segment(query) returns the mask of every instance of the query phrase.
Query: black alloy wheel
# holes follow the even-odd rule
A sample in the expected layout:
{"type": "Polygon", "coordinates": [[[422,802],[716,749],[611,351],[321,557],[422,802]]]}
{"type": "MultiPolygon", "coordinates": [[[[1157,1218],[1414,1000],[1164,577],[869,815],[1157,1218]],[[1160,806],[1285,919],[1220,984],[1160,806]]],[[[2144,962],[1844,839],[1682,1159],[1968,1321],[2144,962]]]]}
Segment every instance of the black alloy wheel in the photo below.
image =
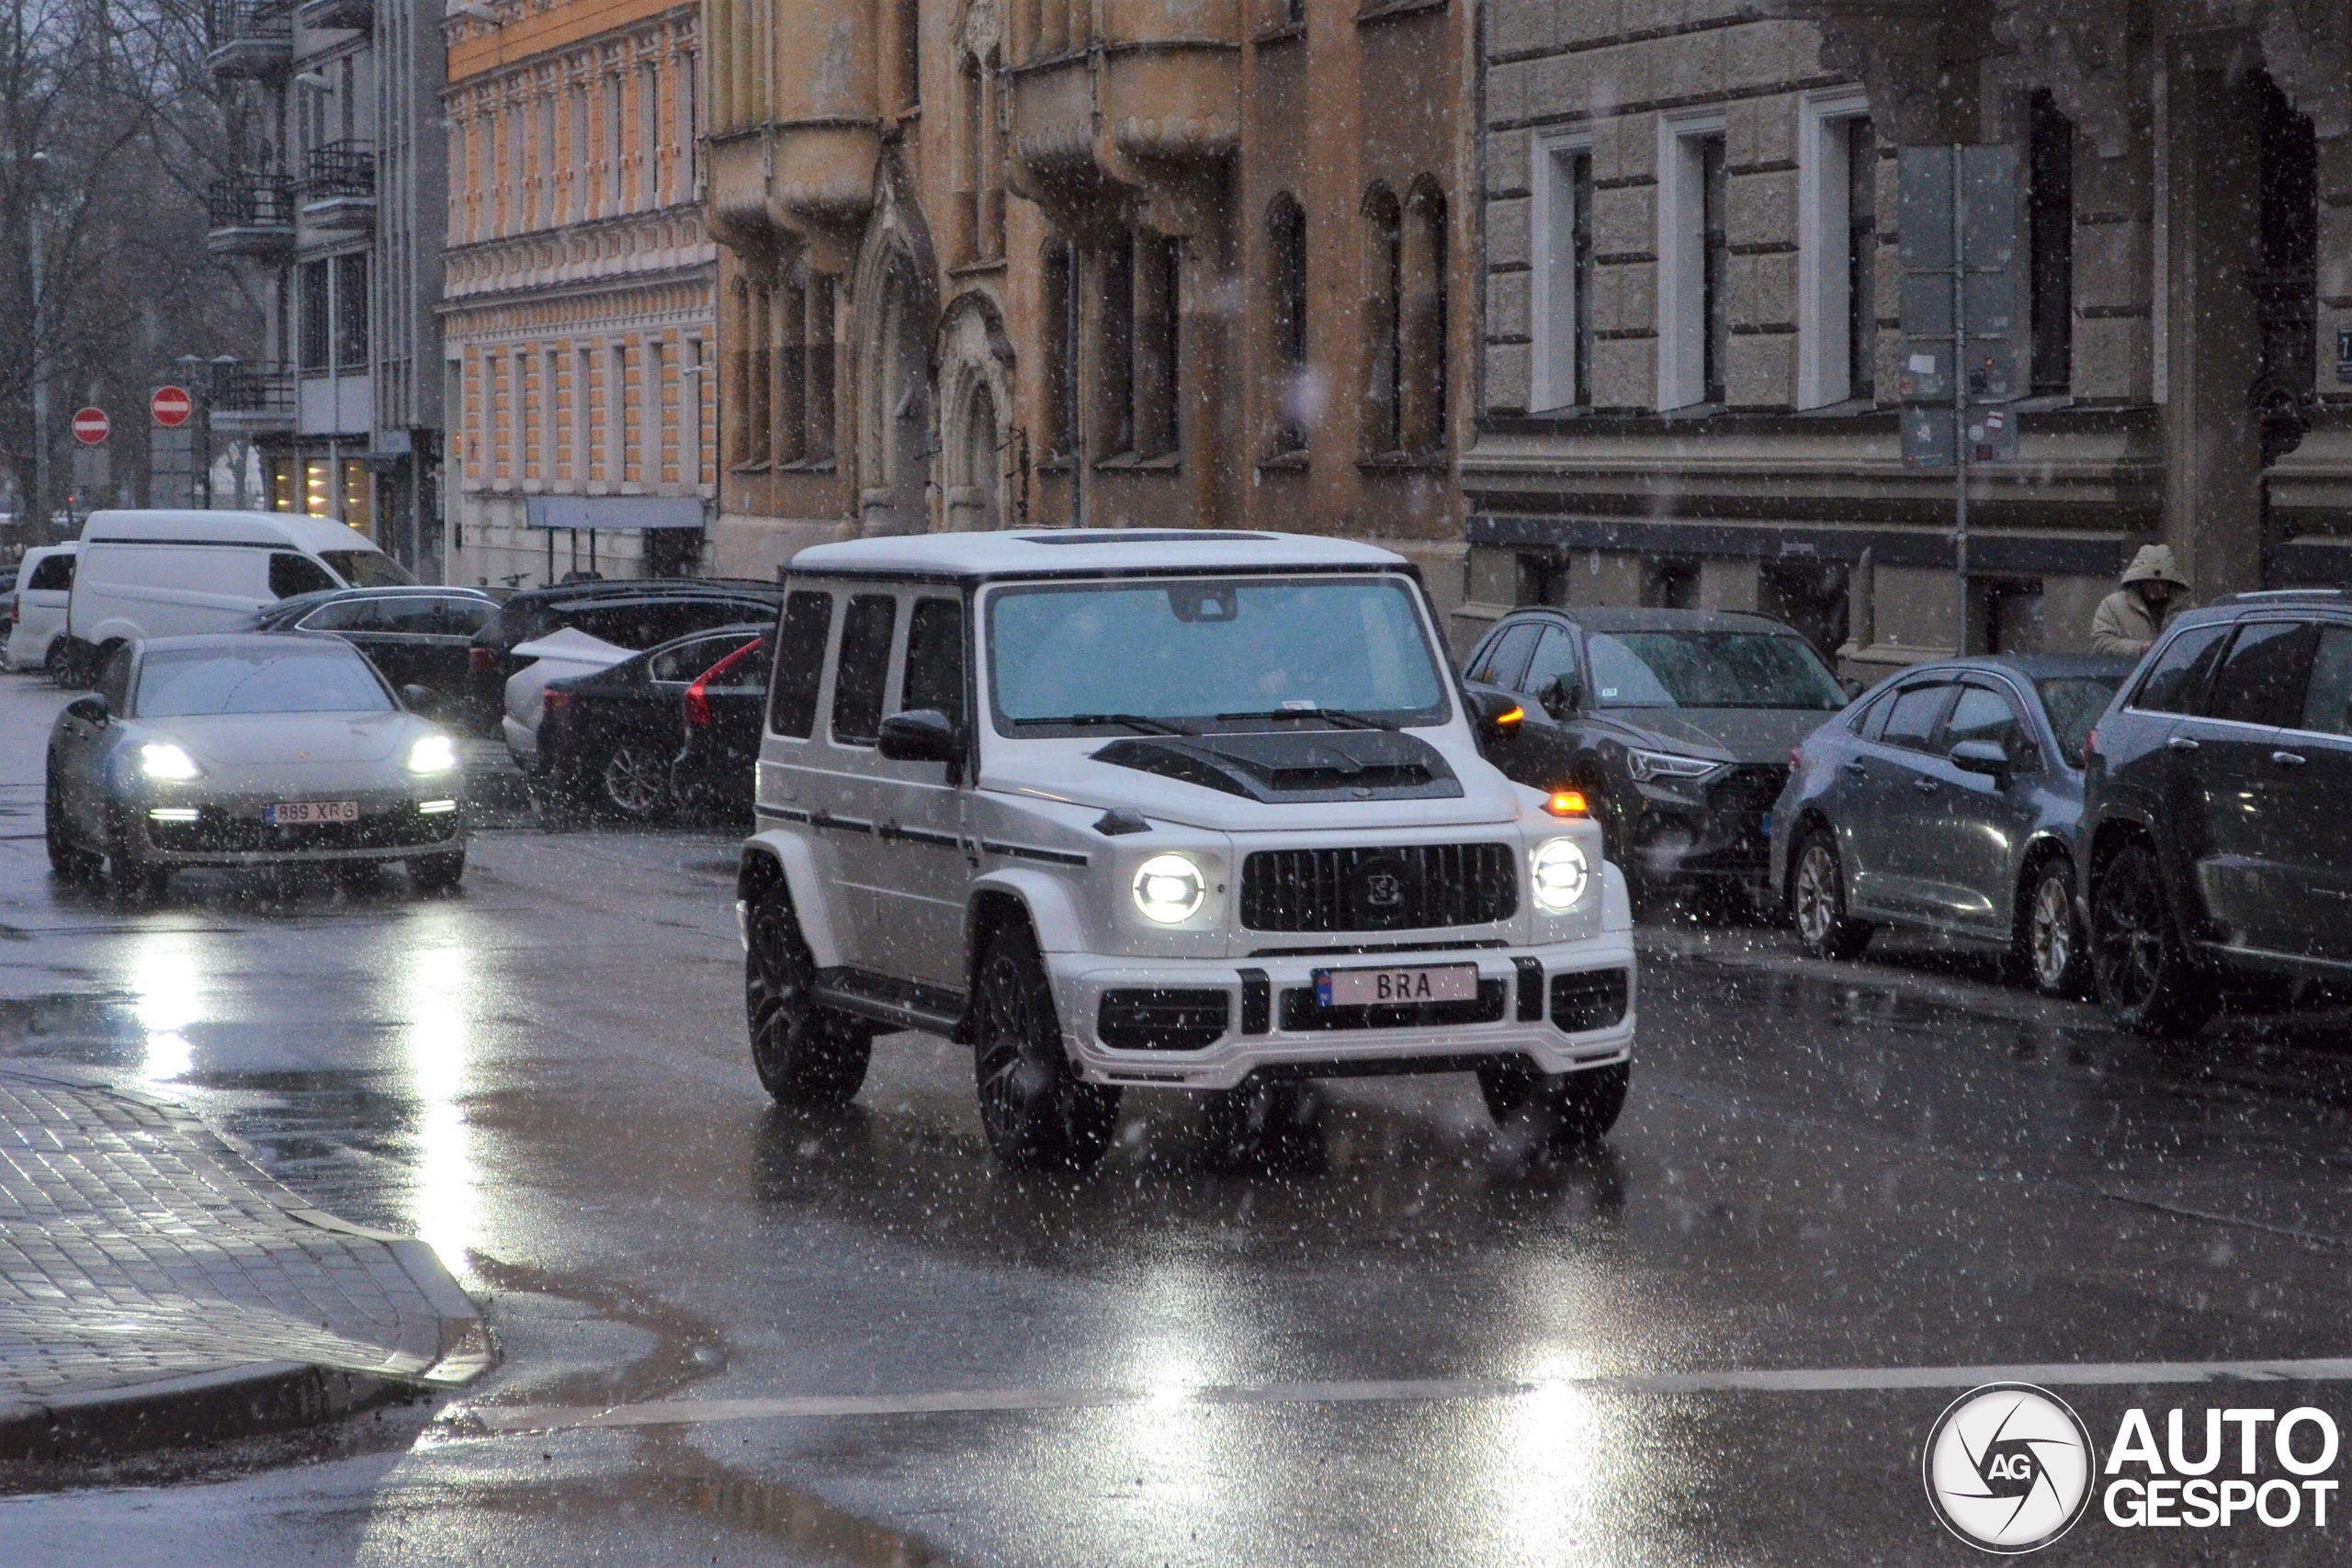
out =
{"type": "Polygon", "coordinates": [[[975,1066],[979,1111],[989,1145],[998,1157],[1016,1168],[1087,1170],[1098,1163],[1110,1145],[1121,1096],[1115,1088],[1088,1084],[1078,1077],[1065,1052],[1046,974],[1034,936],[1025,923],[1003,926],[990,937],[980,962],[976,998],[975,1066]]]}
{"type": "Polygon", "coordinates": [[[1848,918],[1841,866],[1834,840],[1826,829],[1816,829],[1801,840],[1794,867],[1790,874],[1789,903],[1791,918],[1804,949],[1818,958],[1843,960],[1857,957],[1870,942],[1872,927],[1848,918]]]}
{"type": "Polygon", "coordinates": [[[1492,1119],[1501,1126],[1522,1115],[1534,1119],[1545,1146],[1555,1153],[1565,1153],[1597,1143],[1613,1127],[1623,1110],[1630,1088],[1630,1062],[1560,1074],[1544,1074],[1521,1056],[1482,1062],[1476,1075],[1492,1119]]]}
{"type": "Polygon", "coordinates": [[[648,821],[660,815],[669,802],[668,759],[656,755],[654,749],[642,740],[632,738],[616,741],[606,753],[598,778],[602,797],[612,809],[631,821],[648,821]]]}
{"type": "Polygon", "coordinates": [[[2099,871],[2091,897],[2091,960],[2099,998],[2116,1021],[2133,1032],[2165,1038],[2183,1038],[2194,1034],[2216,1010],[2219,1002],[2210,977],[2199,970],[2176,931],[2154,849],[2135,842],[2117,852],[2099,871]]]}
{"type": "Polygon", "coordinates": [[[2071,859],[2055,853],[2037,863],[2022,883],[2017,941],[2017,966],[2043,996],[2080,998],[2089,987],[2086,946],[2074,906],[2074,871],[2071,859]]]}
{"type": "Polygon", "coordinates": [[[52,874],[61,883],[70,886],[86,885],[98,875],[102,863],[102,856],[73,844],[57,800],[51,793],[45,799],[45,836],[48,856],[52,874]]]}
{"type": "Polygon", "coordinates": [[[817,969],[791,905],[787,887],[780,881],[761,897],[751,912],[745,980],[746,1012],[752,1061],[762,1085],[780,1105],[799,1111],[836,1107],[851,1101],[861,1089],[870,1063],[873,1029],[867,1022],[818,1005],[811,995],[817,969]]]}

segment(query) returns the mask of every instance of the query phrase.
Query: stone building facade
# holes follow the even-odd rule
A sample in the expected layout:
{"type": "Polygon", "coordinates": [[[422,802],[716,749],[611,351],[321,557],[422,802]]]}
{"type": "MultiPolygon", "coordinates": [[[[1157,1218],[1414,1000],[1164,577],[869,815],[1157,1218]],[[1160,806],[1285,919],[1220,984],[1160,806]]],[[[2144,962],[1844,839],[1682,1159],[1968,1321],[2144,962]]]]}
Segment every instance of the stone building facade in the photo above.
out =
{"type": "Polygon", "coordinates": [[[447,105],[450,165],[443,376],[450,417],[450,581],[534,585],[590,570],[606,577],[694,574],[707,567],[707,522],[717,486],[716,254],[701,213],[699,7],[669,0],[501,0],[497,22],[450,11],[447,105]]]}
{"type": "Polygon", "coordinates": [[[1470,624],[1516,602],[1640,603],[1760,608],[1792,618],[1864,673],[1966,647],[2064,651],[2085,646],[2091,610],[2137,543],[2169,542],[2202,598],[2228,591],[2352,579],[2352,164],[2344,0],[1494,0],[1485,33],[1483,318],[1476,440],[1464,455],[1470,624]],[[1899,370],[1898,148],[2000,141],[2017,147],[2030,379],[2018,461],[1975,469],[1966,597],[1954,576],[1951,471],[1905,468],[1894,404],[1899,370]]]}
{"type": "Polygon", "coordinates": [[[805,544],[860,534],[1009,526],[1273,525],[1381,538],[1429,560],[1442,591],[1461,581],[1459,502],[1451,469],[1462,417],[1452,372],[1472,351],[1469,269],[1466,0],[1144,0],[1111,7],[1058,0],[708,0],[712,49],[709,217],[722,245],[718,321],[724,414],[717,554],[721,570],[765,574],[805,544]]]}

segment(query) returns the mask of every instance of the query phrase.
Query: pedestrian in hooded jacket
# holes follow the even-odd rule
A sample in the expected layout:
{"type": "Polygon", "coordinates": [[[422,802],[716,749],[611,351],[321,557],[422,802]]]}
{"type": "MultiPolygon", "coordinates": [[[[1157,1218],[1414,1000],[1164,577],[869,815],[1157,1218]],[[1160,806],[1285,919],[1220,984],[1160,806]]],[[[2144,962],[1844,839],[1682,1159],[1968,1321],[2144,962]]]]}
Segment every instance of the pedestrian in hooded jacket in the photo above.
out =
{"type": "Polygon", "coordinates": [[[2119,590],[2106,597],[2098,607],[2091,625],[2091,651],[2098,655],[2136,657],[2145,652],[2161,633],[2169,615],[2185,606],[2185,592],[2188,584],[2180,572],[2169,547],[2161,544],[2142,547],[2122,573],[2119,590]]]}

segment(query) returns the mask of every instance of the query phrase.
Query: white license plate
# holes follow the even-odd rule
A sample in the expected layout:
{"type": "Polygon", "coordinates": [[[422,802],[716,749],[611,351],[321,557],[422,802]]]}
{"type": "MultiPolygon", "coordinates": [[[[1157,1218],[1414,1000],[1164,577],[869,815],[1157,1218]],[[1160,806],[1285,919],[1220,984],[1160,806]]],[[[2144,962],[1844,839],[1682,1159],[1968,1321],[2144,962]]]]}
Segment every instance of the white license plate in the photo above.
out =
{"type": "Polygon", "coordinates": [[[1436,1001],[1476,1000],[1478,971],[1475,963],[1442,965],[1316,971],[1315,977],[1319,1006],[1407,1005],[1436,1001]]]}
{"type": "Polygon", "coordinates": [[[359,807],[356,801],[297,801],[277,803],[266,807],[265,821],[271,826],[298,826],[358,822],[359,807]]]}

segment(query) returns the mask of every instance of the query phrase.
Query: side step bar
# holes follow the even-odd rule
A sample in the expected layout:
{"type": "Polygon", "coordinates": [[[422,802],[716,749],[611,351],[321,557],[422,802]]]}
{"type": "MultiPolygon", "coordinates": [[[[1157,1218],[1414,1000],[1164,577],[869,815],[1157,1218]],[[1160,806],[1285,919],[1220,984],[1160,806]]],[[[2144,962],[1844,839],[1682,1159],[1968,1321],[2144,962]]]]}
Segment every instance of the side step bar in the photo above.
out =
{"type": "Polygon", "coordinates": [[[967,1002],[960,991],[904,981],[846,965],[820,971],[809,992],[813,1000],[822,1006],[879,1022],[899,1030],[913,1030],[954,1038],[961,1028],[967,1002]]]}

